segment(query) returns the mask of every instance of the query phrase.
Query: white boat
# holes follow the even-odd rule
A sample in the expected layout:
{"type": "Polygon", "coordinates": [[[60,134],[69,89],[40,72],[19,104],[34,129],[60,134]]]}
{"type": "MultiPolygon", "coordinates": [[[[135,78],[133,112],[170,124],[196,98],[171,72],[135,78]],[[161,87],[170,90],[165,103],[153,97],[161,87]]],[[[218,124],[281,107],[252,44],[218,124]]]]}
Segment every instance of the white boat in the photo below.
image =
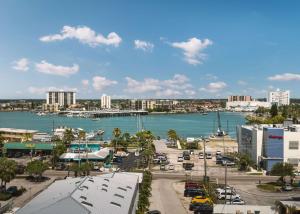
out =
{"type": "Polygon", "coordinates": [[[40,116],[45,116],[47,114],[43,112],[38,112],[37,115],[40,116]]]}

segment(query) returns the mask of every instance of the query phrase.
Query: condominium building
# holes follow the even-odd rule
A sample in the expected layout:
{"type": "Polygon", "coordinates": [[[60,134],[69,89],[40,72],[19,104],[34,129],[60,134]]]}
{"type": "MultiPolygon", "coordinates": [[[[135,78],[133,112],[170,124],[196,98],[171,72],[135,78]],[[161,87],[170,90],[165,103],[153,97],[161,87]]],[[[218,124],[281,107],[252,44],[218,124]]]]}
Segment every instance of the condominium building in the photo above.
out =
{"type": "Polygon", "coordinates": [[[10,141],[18,141],[16,142],[31,141],[32,139],[34,134],[38,133],[38,131],[36,130],[27,130],[23,129],[5,128],[0,128],[0,135],[5,139],[3,140],[10,141]]]}
{"type": "Polygon", "coordinates": [[[290,92],[289,90],[285,91],[282,91],[278,89],[275,91],[270,91],[268,95],[268,102],[272,103],[273,104],[277,104],[279,106],[285,105],[289,105],[290,103],[290,92]]]}
{"type": "Polygon", "coordinates": [[[230,95],[232,96],[228,96],[228,102],[241,101],[252,101],[252,97],[251,96],[247,96],[241,95],[242,96],[238,95],[230,95]]]}
{"type": "Polygon", "coordinates": [[[300,149],[299,145],[300,133],[300,125],[292,125],[285,127],[282,125],[271,125],[265,124],[263,125],[256,125],[252,126],[244,125],[237,127],[237,135],[238,149],[239,153],[244,153],[249,155],[253,161],[266,170],[269,171],[271,170],[273,165],[279,162],[287,162],[294,165],[296,167],[300,167],[300,149]]]}
{"type": "Polygon", "coordinates": [[[46,104],[51,105],[57,104],[61,107],[68,107],[68,106],[76,104],[76,93],[71,91],[51,91],[47,92],[47,97],[46,104]]]}
{"type": "Polygon", "coordinates": [[[103,94],[101,98],[101,108],[104,109],[111,109],[111,97],[104,94],[103,94]]]}

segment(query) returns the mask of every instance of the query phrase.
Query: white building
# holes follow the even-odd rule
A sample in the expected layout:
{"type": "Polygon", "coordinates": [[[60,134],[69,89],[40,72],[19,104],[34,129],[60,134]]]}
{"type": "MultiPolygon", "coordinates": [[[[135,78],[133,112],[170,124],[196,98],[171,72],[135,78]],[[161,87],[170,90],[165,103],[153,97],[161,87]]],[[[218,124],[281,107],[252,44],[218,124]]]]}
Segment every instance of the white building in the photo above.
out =
{"type": "Polygon", "coordinates": [[[272,105],[268,102],[258,101],[229,101],[231,102],[226,102],[226,109],[230,111],[239,111],[237,112],[244,111],[254,111],[258,109],[256,108],[262,107],[266,108],[270,108],[271,106],[272,105]]]}
{"type": "Polygon", "coordinates": [[[47,93],[46,104],[49,105],[53,105],[57,104],[61,107],[65,107],[76,104],[76,93],[72,91],[50,91],[48,92],[47,93]]]}
{"type": "Polygon", "coordinates": [[[290,103],[290,92],[289,90],[285,91],[282,91],[278,89],[275,91],[273,91],[269,92],[268,97],[268,102],[269,102],[273,104],[277,104],[279,106],[285,105],[289,105],[290,103]]]}
{"type": "Polygon", "coordinates": [[[103,94],[101,98],[101,108],[104,109],[111,109],[111,97],[104,94],[103,94]]]}
{"type": "Polygon", "coordinates": [[[299,145],[300,139],[300,125],[292,125],[285,127],[282,125],[272,125],[265,124],[261,125],[256,125],[252,126],[244,125],[237,127],[237,135],[238,149],[239,153],[244,153],[249,154],[253,161],[268,171],[271,169],[274,164],[278,162],[287,162],[294,165],[295,167],[299,167],[300,159],[300,149],[299,145]]]}

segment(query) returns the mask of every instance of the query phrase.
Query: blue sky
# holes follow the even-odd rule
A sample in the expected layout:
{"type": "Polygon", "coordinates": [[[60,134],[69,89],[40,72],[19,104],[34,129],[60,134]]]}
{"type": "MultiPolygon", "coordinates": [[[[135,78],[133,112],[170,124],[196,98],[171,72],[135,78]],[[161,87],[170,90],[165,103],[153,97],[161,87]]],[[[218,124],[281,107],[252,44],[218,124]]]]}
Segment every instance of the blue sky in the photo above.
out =
{"type": "Polygon", "coordinates": [[[222,98],[232,94],[243,94],[255,97],[266,97],[267,91],[279,88],[291,91],[291,97],[300,97],[300,62],[299,58],[300,40],[300,1],[294,1],[134,1],[43,1],[33,0],[25,1],[3,0],[0,3],[0,73],[1,77],[0,92],[0,99],[13,98],[44,98],[46,90],[53,89],[77,90],[77,98],[99,98],[104,92],[115,98],[222,98]]]}

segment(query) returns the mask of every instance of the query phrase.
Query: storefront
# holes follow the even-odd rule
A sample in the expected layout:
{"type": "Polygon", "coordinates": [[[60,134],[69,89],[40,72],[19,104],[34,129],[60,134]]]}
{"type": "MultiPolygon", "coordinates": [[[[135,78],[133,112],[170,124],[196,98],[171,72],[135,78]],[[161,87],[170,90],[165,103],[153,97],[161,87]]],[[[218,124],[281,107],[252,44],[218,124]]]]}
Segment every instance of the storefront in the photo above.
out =
{"type": "Polygon", "coordinates": [[[25,155],[30,155],[34,156],[43,155],[49,155],[51,154],[53,150],[54,144],[48,143],[43,143],[23,142],[24,143],[17,142],[10,142],[4,144],[4,151],[7,155],[9,157],[13,157],[25,155]]]}

